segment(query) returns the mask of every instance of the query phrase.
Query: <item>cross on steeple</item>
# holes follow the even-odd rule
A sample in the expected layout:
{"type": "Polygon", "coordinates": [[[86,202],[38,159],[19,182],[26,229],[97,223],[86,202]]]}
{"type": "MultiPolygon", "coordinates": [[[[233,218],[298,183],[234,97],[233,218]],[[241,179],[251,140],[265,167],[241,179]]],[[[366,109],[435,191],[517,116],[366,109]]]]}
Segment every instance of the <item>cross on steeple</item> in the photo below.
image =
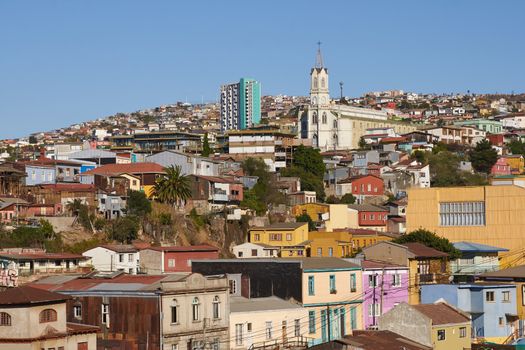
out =
{"type": "Polygon", "coordinates": [[[318,48],[316,57],[316,61],[315,66],[317,68],[323,68],[323,61],[321,51],[321,42],[319,41],[317,42],[318,48]]]}

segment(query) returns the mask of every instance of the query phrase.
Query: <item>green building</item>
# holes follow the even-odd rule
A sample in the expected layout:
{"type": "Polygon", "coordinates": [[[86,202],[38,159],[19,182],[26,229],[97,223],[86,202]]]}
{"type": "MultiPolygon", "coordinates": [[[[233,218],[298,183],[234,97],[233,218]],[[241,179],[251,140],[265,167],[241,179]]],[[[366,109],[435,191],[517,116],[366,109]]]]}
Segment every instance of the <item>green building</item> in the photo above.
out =
{"type": "Polygon", "coordinates": [[[220,122],[222,131],[231,130],[240,130],[249,128],[260,123],[261,115],[261,90],[260,83],[254,79],[246,78],[241,78],[239,83],[229,84],[221,86],[221,115],[220,122]]]}

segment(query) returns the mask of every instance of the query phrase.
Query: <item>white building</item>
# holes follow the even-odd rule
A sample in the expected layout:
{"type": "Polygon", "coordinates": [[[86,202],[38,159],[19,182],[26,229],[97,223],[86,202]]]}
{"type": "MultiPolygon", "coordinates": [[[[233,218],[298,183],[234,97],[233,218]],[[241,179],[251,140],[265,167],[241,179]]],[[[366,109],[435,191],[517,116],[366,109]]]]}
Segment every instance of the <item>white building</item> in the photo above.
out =
{"type": "Polygon", "coordinates": [[[270,246],[265,244],[256,244],[247,242],[239,245],[234,246],[232,249],[233,254],[238,258],[256,258],[261,257],[259,258],[278,257],[279,255],[279,248],[274,246],[270,246]]]}
{"type": "Polygon", "coordinates": [[[306,342],[306,338],[309,334],[308,323],[308,310],[300,305],[279,298],[274,296],[270,297],[254,298],[249,299],[241,296],[234,296],[230,298],[230,344],[229,348],[233,350],[243,350],[248,349],[253,346],[255,348],[264,344],[272,348],[285,348],[289,345],[294,344],[299,344],[306,342]]]}
{"type": "Polygon", "coordinates": [[[102,246],[99,246],[82,253],[83,256],[90,257],[93,267],[97,270],[103,272],[123,271],[129,274],[137,274],[139,267],[139,251],[132,245],[106,245],[102,246]]]}
{"type": "Polygon", "coordinates": [[[146,162],[153,162],[162,165],[163,167],[176,166],[180,166],[182,174],[187,175],[218,176],[219,176],[221,171],[224,167],[224,162],[220,161],[216,161],[209,158],[171,150],[168,150],[146,157],[146,162]]]}

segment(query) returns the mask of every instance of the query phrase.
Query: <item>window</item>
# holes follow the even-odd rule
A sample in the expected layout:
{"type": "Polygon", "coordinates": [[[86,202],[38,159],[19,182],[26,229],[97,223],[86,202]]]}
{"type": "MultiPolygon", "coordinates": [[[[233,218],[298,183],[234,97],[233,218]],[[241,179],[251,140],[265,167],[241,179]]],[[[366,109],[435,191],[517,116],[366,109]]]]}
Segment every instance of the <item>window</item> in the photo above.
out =
{"type": "Polygon", "coordinates": [[[73,313],[75,318],[81,318],[82,316],[82,306],[79,304],[73,306],[73,313]]]}
{"type": "Polygon", "coordinates": [[[300,332],[300,319],[295,319],[294,322],[294,335],[295,337],[299,337],[301,335],[300,332]]]}
{"type": "Polygon", "coordinates": [[[282,241],[282,234],[270,234],[270,241],[282,241]]]}
{"type": "Polygon", "coordinates": [[[487,302],[494,302],[495,300],[494,291],[488,291],[486,292],[486,296],[485,298],[487,302]]]}
{"type": "Polygon", "coordinates": [[[133,254],[128,254],[128,262],[133,262],[134,258],[133,260],[133,254]]]}
{"type": "Polygon", "coordinates": [[[322,124],[327,124],[327,116],[326,112],[323,112],[322,117],[322,124]]]}
{"type": "Polygon", "coordinates": [[[467,335],[467,331],[466,327],[460,327],[460,338],[465,338],[467,335]]]}
{"type": "Polygon", "coordinates": [[[506,303],[510,302],[510,292],[508,291],[503,291],[502,294],[502,301],[504,302],[508,302],[506,303]]]}
{"type": "Polygon", "coordinates": [[[200,314],[199,316],[200,306],[199,300],[196,296],[193,300],[192,305],[192,319],[194,322],[200,320],[200,314]]]}
{"type": "Polygon", "coordinates": [[[110,318],[109,317],[109,304],[102,304],[102,323],[109,327],[110,318]]]}
{"type": "Polygon", "coordinates": [[[314,276],[308,276],[308,294],[311,296],[315,295],[315,289],[314,276]]]}
{"type": "Polygon", "coordinates": [[[239,346],[243,345],[243,324],[236,324],[235,327],[235,341],[237,346],[239,346]]]}
{"type": "Polygon", "coordinates": [[[213,318],[215,319],[219,319],[220,317],[220,300],[219,296],[215,296],[213,300],[213,318]]]}
{"type": "Polygon", "coordinates": [[[287,241],[291,241],[292,239],[292,235],[293,234],[290,233],[286,234],[286,239],[287,241]]]}
{"type": "Polygon", "coordinates": [[[498,320],[498,325],[500,326],[504,326],[504,319],[503,317],[499,317],[498,320]]]}
{"type": "Polygon", "coordinates": [[[316,332],[316,324],[315,315],[315,311],[309,311],[309,333],[311,334],[316,332]]]}
{"type": "Polygon", "coordinates": [[[322,248],[317,248],[317,255],[318,257],[322,257],[322,248]]]}
{"type": "Polygon", "coordinates": [[[119,254],[119,261],[120,263],[124,262],[124,254],[119,254]]]}
{"type": "Polygon", "coordinates": [[[438,341],[442,341],[445,340],[446,337],[445,330],[438,330],[437,333],[437,339],[438,341]]]}
{"type": "Polygon", "coordinates": [[[254,234],[254,241],[260,241],[260,234],[254,234]]]}
{"type": "Polygon", "coordinates": [[[335,294],[336,290],[336,284],[335,275],[330,275],[329,278],[329,282],[330,292],[331,294],[335,294]]]}
{"type": "Polygon", "coordinates": [[[252,249],[251,252],[251,256],[255,256],[254,257],[258,256],[258,254],[257,249],[252,249]]]}
{"type": "Polygon", "coordinates": [[[369,304],[368,311],[368,316],[372,317],[375,316],[377,316],[376,317],[381,315],[380,312],[380,304],[376,303],[372,304],[369,304]]]}
{"type": "Polygon", "coordinates": [[[62,265],[62,261],[60,260],[55,260],[55,266],[58,267],[62,265]]]}
{"type": "Polygon", "coordinates": [[[10,314],[9,314],[5,312],[0,312],[0,326],[11,326],[11,318],[10,314]]]}
{"type": "Polygon", "coordinates": [[[170,306],[171,312],[171,323],[173,324],[177,324],[179,321],[178,315],[179,307],[176,299],[173,299],[171,307],[170,306]]]}
{"type": "Polygon", "coordinates": [[[440,213],[440,226],[481,226],[485,225],[485,202],[442,202],[439,209],[440,213]]]}
{"type": "Polygon", "coordinates": [[[247,323],[247,331],[250,332],[252,331],[252,323],[247,323]]]}
{"type": "Polygon", "coordinates": [[[229,280],[230,294],[235,294],[237,293],[236,284],[236,280],[229,280]]]}
{"type": "Polygon", "coordinates": [[[171,350],[178,350],[178,344],[172,344],[171,346],[171,350]]]}
{"type": "Polygon", "coordinates": [[[377,285],[377,275],[369,275],[368,277],[368,281],[369,287],[376,287],[377,285]]]}
{"type": "Polygon", "coordinates": [[[396,274],[392,275],[392,286],[396,287],[400,287],[401,285],[401,275],[399,274],[396,274]]]}
{"type": "Polygon", "coordinates": [[[238,252],[238,256],[239,258],[243,257],[243,252],[241,251],[238,252]]]}
{"type": "Polygon", "coordinates": [[[352,292],[356,292],[356,277],[355,273],[352,273],[350,276],[350,291],[352,292]]]}
{"type": "Polygon", "coordinates": [[[333,249],[334,248],[330,247],[328,249],[328,256],[331,257],[333,256],[333,249]]]}
{"type": "Polygon", "coordinates": [[[168,267],[173,268],[175,267],[175,259],[168,259],[168,267]]]}
{"type": "Polygon", "coordinates": [[[266,324],[266,339],[272,339],[272,323],[271,321],[267,321],[266,324]]]}
{"type": "Polygon", "coordinates": [[[53,309],[46,309],[42,311],[41,310],[39,317],[39,322],[42,323],[53,322],[57,321],[57,314],[55,310],[53,309]]]}

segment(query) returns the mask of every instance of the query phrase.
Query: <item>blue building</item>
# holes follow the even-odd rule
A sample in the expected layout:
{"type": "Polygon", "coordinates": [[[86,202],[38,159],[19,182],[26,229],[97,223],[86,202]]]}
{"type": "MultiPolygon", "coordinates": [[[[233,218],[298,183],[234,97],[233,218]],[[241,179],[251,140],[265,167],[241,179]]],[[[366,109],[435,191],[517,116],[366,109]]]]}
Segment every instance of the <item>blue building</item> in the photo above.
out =
{"type": "Polygon", "coordinates": [[[43,184],[52,184],[64,182],[78,182],[78,175],[80,174],[82,165],[88,162],[78,162],[61,160],[57,160],[45,158],[41,158],[39,159],[25,164],[26,180],[26,185],[31,186],[43,184]]]}
{"type": "Polygon", "coordinates": [[[260,123],[261,115],[261,86],[259,82],[253,79],[247,78],[241,78],[239,83],[228,84],[221,86],[221,92],[220,101],[221,105],[220,120],[221,131],[232,130],[243,130],[254,126],[260,123]]]}
{"type": "Polygon", "coordinates": [[[487,283],[477,283],[475,284],[430,284],[421,286],[421,304],[433,303],[441,299],[465,312],[470,313],[472,318],[473,336],[500,343],[508,338],[516,330],[518,318],[517,315],[516,292],[516,286],[511,284],[487,283]]]}

